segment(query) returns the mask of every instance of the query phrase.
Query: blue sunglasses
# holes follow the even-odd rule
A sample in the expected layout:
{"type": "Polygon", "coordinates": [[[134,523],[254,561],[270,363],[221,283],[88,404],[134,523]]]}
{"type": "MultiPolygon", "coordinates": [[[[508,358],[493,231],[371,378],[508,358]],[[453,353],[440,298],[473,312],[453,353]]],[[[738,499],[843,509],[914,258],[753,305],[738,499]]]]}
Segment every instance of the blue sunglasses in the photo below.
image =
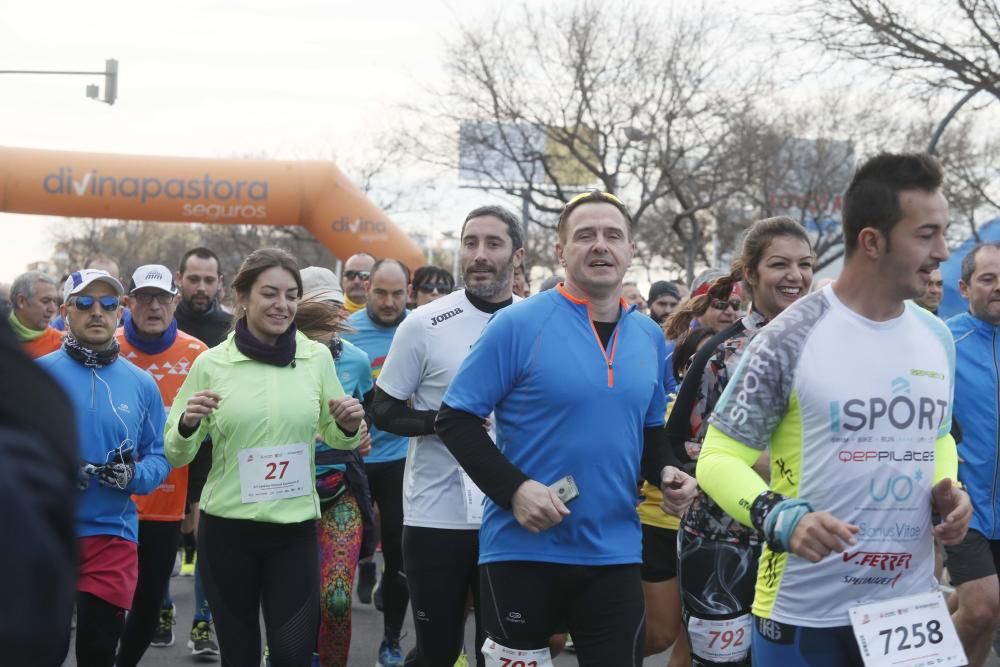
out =
{"type": "Polygon", "coordinates": [[[95,297],[91,296],[76,296],[73,304],[78,310],[86,312],[91,310],[95,302],[98,302],[103,310],[111,312],[116,310],[119,306],[120,302],[119,298],[110,296],[95,297]]]}

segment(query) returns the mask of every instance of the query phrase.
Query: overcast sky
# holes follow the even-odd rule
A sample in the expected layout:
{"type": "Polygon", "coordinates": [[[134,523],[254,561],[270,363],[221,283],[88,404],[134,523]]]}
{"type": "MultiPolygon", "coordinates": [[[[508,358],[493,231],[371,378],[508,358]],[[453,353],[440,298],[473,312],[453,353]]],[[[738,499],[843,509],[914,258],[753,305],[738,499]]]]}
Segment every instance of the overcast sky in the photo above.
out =
{"type": "MultiPolygon", "coordinates": [[[[0,0],[0,69],[103,70],[105,59],[115,57],[120,63],[119,99],[113,107],[85,98],[86,83],[103,83],[103,78],[0,75],[0,146],[121,153],[202,157],[263,156],[286,159],[356,158],[397,118],[399,105],[420,95],[429,81],[442,81],[442,40],[457,19],[495,11],[496,1],[448,4],[441,0],[344,2],[339,0],[140,1],[100,0],[95,2],[0,0]]],[[[0,213],[4,241],[0,246],[0,281],[8,281],[23,270],[26,263],[50,257],[49,226],[58,219],[0,213]]]]}

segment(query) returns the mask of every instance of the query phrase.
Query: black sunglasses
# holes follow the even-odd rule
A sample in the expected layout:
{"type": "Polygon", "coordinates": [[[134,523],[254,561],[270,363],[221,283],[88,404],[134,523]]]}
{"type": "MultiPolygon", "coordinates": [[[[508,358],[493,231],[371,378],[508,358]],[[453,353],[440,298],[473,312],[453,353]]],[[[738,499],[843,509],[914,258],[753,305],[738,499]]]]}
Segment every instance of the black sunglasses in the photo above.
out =
{"type": "Polygon", "coordinates": [[[344,277],[349,280],[352,280],[360,278],[362,280],[368,280],[370,277],[370,271],[366,271],[346,270],[344,273],[344,277]]]}
{"type": "Polygon", "coordinates": [[[449,293],[453,287],[446,283],[426,283],[421,285],[417,289],[422,293],[428,295],[432,294],[435,290],[442,294],[449,293]]]}
{"type": "Polygon", "coordinates": [[[718,310],[723,311],[730,307],[735,311],[739,311],[741,307],[741,301],[735,300],[731,301],[722,299],[713,299],[710,304],[710,306],[718,310]]]}
{"type": "Polygon", "coordinates": [[[99,303],[102,309],[109,312],[114,311],[119,307],[120,302],[119,298],[110,296],[95,297],[91,296],[76,296],[74,300],[73,304],[78,310],[86,312],[91,310],[95,302],[99,303]]]}

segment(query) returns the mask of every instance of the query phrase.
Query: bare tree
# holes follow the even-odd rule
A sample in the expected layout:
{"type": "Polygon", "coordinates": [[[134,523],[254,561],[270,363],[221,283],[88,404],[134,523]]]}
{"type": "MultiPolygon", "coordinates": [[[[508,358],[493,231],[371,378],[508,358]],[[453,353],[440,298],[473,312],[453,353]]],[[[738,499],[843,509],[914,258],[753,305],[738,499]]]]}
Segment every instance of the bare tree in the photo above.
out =
{"type": "Polygon", "coordinates": [[[703,241],[702,213],[744,187],[748,176],[744,166],[733,160],[733,144],[738,141],[740,120],[763,81],[753,63],[742,62],[739,70],[732,67],[737,46],[730,27],[703,10],[692,16],[670,15],[649,6],[627,6],[619,11],[591,2],[553,10],[522,6],[486,25],[461,25],[445,53],[451,79],[449,87],[435,92],[431,108],[415,109],[425,122],[410,135],[410,152],[423,162],[458,170],[468,185],[504,192],[522,199],[532,227],[553,229],[555,215],[574,194],[594,186],[619,195],[631,206],[644,255],[668,256],[679,241],[687,250],[682,263],[692,271],[703,241]]]}
{"type": "Polygon", "coordinates": [[[808,42],[817,41],[833,53],[864,61],[895,75],[902,75],[933,88],[949,88],[965,91],[980,89],[1000,99],[1000,5],[994,0],[937,0],[933,2],[902,2],[898,0],[808,0],[799,4],[806,15],[807,31],[801,37],[808,42]]]}

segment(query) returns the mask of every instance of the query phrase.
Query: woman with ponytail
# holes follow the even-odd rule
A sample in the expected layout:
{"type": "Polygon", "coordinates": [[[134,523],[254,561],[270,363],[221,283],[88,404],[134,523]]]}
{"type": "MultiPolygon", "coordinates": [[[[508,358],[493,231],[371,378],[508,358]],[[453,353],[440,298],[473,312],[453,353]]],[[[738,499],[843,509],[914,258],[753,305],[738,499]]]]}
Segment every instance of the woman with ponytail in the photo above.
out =
{"type": "MultiPolygon", "coordinates": [[[[757,221],[747,231],[739,258],[734,261],[731,275],[718,279],[703,295],[692,300],[691,311],[696,314],[720,308],[738,283],[752,304],[747,315],[723,328],[692,358],[667,424],[668,435],[681,458],[696,462],[709,417],[748,343],[759,330],[799,299],[808,295],[813,276],[814,256],[806,230],[790,218],[778,217],[757,221]]],[[[701,491],[682,519],[678,539],[678,574],[684,618],[691,646],[693,666],[724,664],[731,666],[750,666],[751,608],[760,550],[759,536],[730,517],[701,491]],[[729,644],[711,640],[721,632],[728,632],[729,644]]],[[[767,475],[767,457],[757,463],[763,477],[767,475]]],[[[699,318],[704,326],[704,313],[699,318]]]]}

